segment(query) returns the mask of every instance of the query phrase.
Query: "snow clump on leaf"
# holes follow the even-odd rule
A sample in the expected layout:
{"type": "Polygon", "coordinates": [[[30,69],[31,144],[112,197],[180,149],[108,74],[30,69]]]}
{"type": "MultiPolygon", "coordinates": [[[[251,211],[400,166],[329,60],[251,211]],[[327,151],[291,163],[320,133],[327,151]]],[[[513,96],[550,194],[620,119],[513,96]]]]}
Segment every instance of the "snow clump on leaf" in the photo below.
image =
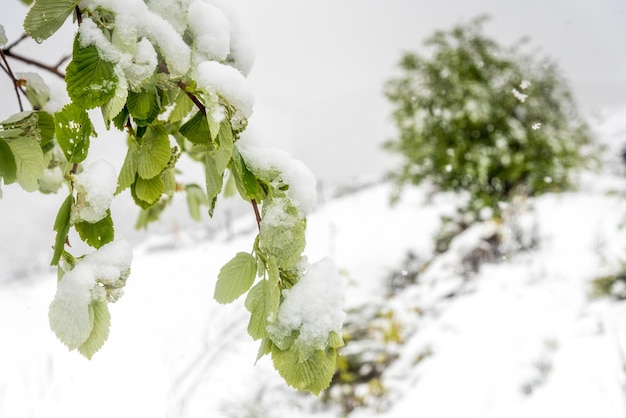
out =
{"type": "Polygon", "coordinates": [[[80,351],[88,357],[100,347],[107,337],[93,333],[94,327],[108,330],[108,312],[104,315],[94,315],[95,306],[99,304],[98,309],[106,309],[106,300],[115,301],[121,294],[121,289],[125,283],[130,271],[130,266],[132,259],[132,248],[126,240],[120,239],[110,243],[77,261],[72,269],[64,273],[59,282],[55,296],[49,308],[49,315],[50,327],[61,341],[71,350],[83,347],[91,338],[100,342],[87,344],[88,349],[87,353],[80,351]]]}
{"type": "Polygon", "coordinates": [[[284,301],[280,306],[276,321],[272,324],[268,325],[267,329],[273,341],[280,347],[284,341],[288,341],[294,332],[299,332],[294,344],[301,347],[305,352],[307,347],[317,350],[325,350],[328,346],[328,340],[331,333],[341,334],[345,313],[342,309],[342,283],[337,269],[332,261],[328,258],[324,258],[311,265],[304,259],[298,266],[303,272],[302,277],[292,288],[283,290],[284,301]]]}
{"type": "Polygon", "coordinates": [[[82,220],[92,223],[98,222],[105,217],[112,201],[117,185],[117,176],[115,170],[110,163],[103,160],[99,160],[88,166],[82,173],[76,175],[74,183],[77,191],[77,195],[76,204],[73,208],[72,218],[76,220],[82,220]]]}

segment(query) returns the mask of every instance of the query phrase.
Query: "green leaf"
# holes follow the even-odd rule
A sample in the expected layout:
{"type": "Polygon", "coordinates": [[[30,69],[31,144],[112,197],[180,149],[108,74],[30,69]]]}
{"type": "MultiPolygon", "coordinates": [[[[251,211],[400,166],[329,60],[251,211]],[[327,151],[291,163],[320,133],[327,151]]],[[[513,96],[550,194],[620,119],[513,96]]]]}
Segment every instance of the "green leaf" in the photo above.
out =
{"type": "Polygon", "coordinates": [[[259,202],[263,200],[266,194],[264,189],[260,182],[248,168],[236,147],[234,147],[230,168],[238,189],[242,197],[246,200],[250,200],[254,199],[259,202]]]}
{"type": "Polygon", "coordinates": [[[255,258],[251,254],[243,252],[238,252],[235,257],[222,267],[218,275],[218,279],[216,283],[214,294],[214,299],[219,303],[225,304],[230,303],[248,291],[254,282],[256,276],[257,266],[255,258]]]}
{"type": "Polygon", "coordinates": [[[229,163],[233,155],[234,141],[231,124],[227,119],[223,119],[220,125],[218,136],[218,148],[215,153],[216,168],[218,173],[223,174],[229,163]]]}
{"type": "Polygon", "coordinates": [[[149,126],[144,137],[143,142],[140,147],[137,165],[137,172],[142,179],[150,179],[160,174],[167,166],[171,157],[171,151],[170,144],[166,129],[163,124],[159,124],[149,126]]]}
{"type": "Polygon", "coordinates": [[[26,137],[22,137],[6,141],[11,150],[15,159],[17,181],[24,190],[31,192],[39,189],[39,185],[38,181],[42,176],[45,168],[43,153],[39,144],[36,140],[26,137]]]}
{"type": "Polygon", "coordinates": [[[302,391],[307,391],[317,395],[329,386],[335,371],[337,353],[335,348],[328,348],[325,350],[315,350],[311,356],[305,359],[302,358],[297,350],[292,349],[284,351],[275,346],[272,348],[272,359],[275,368],[287,383],[291,386],[302,391]]]}
{"type": "Polygon", "coordinates": [[[302,218],[297,209],[288,198],[276,198],[263,203],[263,219],[261,222],[259,236],[259,247],[264,253],[275,257],[279,266],[284,269],[288,269],[294,266],[301,259],[301,255],[306,245],[306,239],[305,235],[306,227],[306,218],[302,218]],[[271,217],[266,215],[271,212],[271,217]]]}
{"type": "Polygon", "coordinates": [[[184,92],[180,92],[177,97],[175,102],[174,107],[169,116],[168,121],[169,123],[173,123],[181,121],[185,116],[191,112],[194,107],[194,105],[190,98],[184,92]]]}
{"type": "Polygon", "coordinates": [[[123,76],[120,80],[119,78],[113,97],[101,107],[103,116],[108,129],[110,121],[116,118],[122,111],[125,107],[127,101],[128,95],[128,88],[126,79],[123,76]]]}
{"type": "Polygon", "coordinates": [[[161,176],[156,176],[150,179],[144,179],[140,177],[137,177],[133,190],[134,190],[134,196],[144,202],[149,206],[151,206],[159,200],[164,191],[164,184],[161,176]]]}
{"type": "Polygon", "coordinates": [[[198,185],[194,184],[190,184],[185,187],[187,198],[187,202],[190,215],[193,219],[199,222],[202,220],[201,212],[200,210],[201,206],[208,204],[207,198],[205,193],[198,185]]]}
{"type": "Polygon", "coordinates": [[[164,193],[169,196],[173,196],[176,191],[177,187],[175,174],[173,169],[169,169],[162,172],[161,175],[164,185],[164,193]]]}
{"type": "Polygon", "coordinates": [[[83,108],[76,104],[70,103],[54,115],[56,139],[68,162],[78,163],[83,161],[86,157],[88,153],[90,142],[90,138],[94,133],[93,127],[87,113],[83,108]]]}
{"type": "Polygon", "coordinates": [[[37,127],[39,131],[40,137],[40,144],[42,147],[46,145],[51,142],[54,137],[55,133],[55,124],[54,117],[50,114],[44,111],[37,111],[33,113],[37,116],[37,127]]]}
{"type": "Polygon", "coordinates": [[[106,217],[95,223],[91,223],[84,221],[74,224],[75,228],[81,239],[89,245],[95,248],[99,248],[108,243],[114,241],[114,226],[110,211],[108,209],[106,217]]]}
{"type": "Polygon", "coordinates": [[[264,356],[271,353],[274,346],[274,345],[271,339],[267,338],[263,338],[260,344],[256,360],[257,361],[264,356]]]}
{"type": "Polygon", "coordinates": [[[0,129],[0,138],[10,139],[14,138],[25,137],[41,142],[42,146],[47,144],[52,138],[54,131],[52,117],[47,112],[39,111],[28,111],[15,114],[0,123],[2,129],[0,129]]]}
{"type": "Polygon", "coordinates": [[[139,156],[139,147],[136,141],[132,137],[128,137],[128,144],[127,153],[118,177],[118,185],[115,194],[118,194],[130,186],[134,183],[137,175],[139,156]]]}
{"type": "Polygon", "coordinates": [[[169,196],[160,200],[155,204],[144,208],[139,214],[135,227],[137,229],[147,228],[147,226],[151,223],[159,220],[162,213],[172,201],[172,197],[169,196]]]}
{"type": "Polygon", "coordinates": [[[74,10],[81,0],[36,0],[34,4],[29,11],[24,22],[24,29],[36,42],[40,43],[56,32],[63,24],[67,18],[74,10]]]}
{"type": "Polygon", "coordinates": [[[250,336],[255,340],[270,337],[266,329],[267,324],[265,312],[265,299],[266,289],[268,286],[268,280],[263,279],[251,288],[245,300],[245,307],[251,314],[251,315],[247,329],[250,336]]]}
{"type": "Polygon", "coordinates": [[[110,324],[111,320],[110,313],[108,309],[108,303],[104,300],[99,300],[97,301],[93,301],[89,306],[90,316],[93,316],[93,327],[89,336],[85,342],[78,348],[79,352],[88,359],[91,359],[94,354],[103,346],[109,335],[110,324]]]}
{"type": "Polygon", "coordinates": [[[74,202],[73,195],[70,194],[61,205],[57,214],[54,225],[54,229],[57,233],[55,241],[53,257],[52,256],[51,265],[57,265],[64,250],[66,241],[71,225],[70,218],[71,212],[71,208],[74,202]]]}
{"type": "Polygon", "coordinates": [[[208,144],[211,138],[209,127],[206,116],[198,111],[196,114],[180,127],[179,132],[192,143],[202,145],[208,144]]]}
{"type": "Polygon", "coordinates": [[[328,346],[332,348],[339,348],[344,346],[345,344],[341,335],[334,331],[329,332],[328,342],[328,346]]]}
{"type": "Polygon", "coordinates": [[[3,178],[5,184],[10,184],[17,180],[17,168],[15,159],[12,151],[7,142],[1,139],[0,140],[0,178],[3,178]]]}
{"type": "Polygon", "coordinates": [[[223,184],[223,175],[219,173],[216,164],[214,157],[208,152],[205,157],[205,170],[206,188],[209,205],[209,214],[212,218],[214,212],[215,204],[219,193],[221,192],[223,184]]]}
{"type": "Polygon", "coordinates": [[[138,93],[136,92],[129,91],[126,104],[129,111],[135,122],[140,126],[147,126],[156,119],[160,110],[160,101],[156,89],[150,89],[152,90],[143,91],[138,93]]]}
{"type": "Polygon", "coordinates": [[[65,79],[67,87],[68,94],[74,103],[84,109],[91,109],[103,105],[111,100],[116,95],[117,77],[114,72],[114,65],[110,62],[101,59],[95,46],[92,45],[82,48],[75,46],[73,57],[72,61],[67,66],[65,79]]]}
{"type": "Polygon", "coordinates": [[[276,260],[273,256],[270,256],[268,260],[268,284],[265,295],[265,305],[266,323],[272,323],[276,320],[280,303],[281,292],[279,287],[280,275],[279,269],[276,260]]]}

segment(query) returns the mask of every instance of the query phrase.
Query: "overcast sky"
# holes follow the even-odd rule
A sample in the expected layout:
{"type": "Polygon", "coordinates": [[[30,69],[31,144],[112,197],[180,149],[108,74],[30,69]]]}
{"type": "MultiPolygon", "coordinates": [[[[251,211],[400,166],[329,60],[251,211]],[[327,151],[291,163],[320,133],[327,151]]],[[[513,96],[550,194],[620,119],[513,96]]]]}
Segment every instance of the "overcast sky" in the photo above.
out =
{"type": "MultiPolygon", "coordinates": [[[[395,132],[389,120],[391,110],[382,94],[383,83],[393,75],[395,66],[403,51],[419,51],[423,40],[436,29],[445,29],[484,13],[491,15],[492,19],[486,26],[486,32],[507,46],[527,35],[533,47],[557,61],[574,88],[577,99],[587,114],[597,113],[607,107],[626,106],[626,0],[443,0],[431,1],[403,0],[233,0],[242,27],[249,33],[256,51],[256,61],[250,76],[257,100],[248,131],[251,140],[283,149],[305,162],[324,185],[350,185],[364,176],[380,177],[395,161],[380,149],[380,144],[395,132]]],[[[50,241],[32,244],[32,236],[42,229],[49,231],[62,196],[41,198],[4,186],[5,198],[0,201],[0,236],[13,238],[0,240],[0,253],[28,245],[37,245],[49,251],[50,241]],[[31,208],[39,213],[35,220],[30,212],[31,208]]],[[[20,45],[19,51],[52,63],[68,52],[74,29],[69,19],[63,30],[38,49],[32,41],[20,45]]],[[[26,9],[16,0],[0,0],[0,22],[5,28],[10,42],[22,33],[21,25],[26,9]]],[[[4,74],[0,74],[0,118],[4,119],[19,110],[11,86],[4,74]]],[[[91,146],[95,149],[113,141],[110,133],[100,131],[91,146]]],[[[42,74],[62,89],[62,82],[47,74],[42,74]]],[[[24,67],[14,65],[17,70],[24,71],[24,67]]]]}
{"type": "Polygon", "coordinates": [[[389,123],[390,110],[382,94],[383,82],[394,74],[394,68],[403,51],[420,50],[423,39],[437,29],[445,29],[483,13],[489,14],[493,19],[486,26],[486,32],[507,46],[527,35],[532,47],[556,60],[570,81],[584,110],[589,111],[626,102],[626,56],[624,52],[626,37],[626,3],[622,0],[481,0],[477,1],[457,0],[422,1],[394,0],[327,0],[305,1],[279,0],[236,0],[243,25],[251,33],[256,47],[256,64],[250,76],[257,92],[257,104],[251,127],[259,126],[258,134],[305,160],[319,178],[343,184],[368,173],[378,173],[392,161],[380,151],[380,143],[395,132],[389,123]]]}

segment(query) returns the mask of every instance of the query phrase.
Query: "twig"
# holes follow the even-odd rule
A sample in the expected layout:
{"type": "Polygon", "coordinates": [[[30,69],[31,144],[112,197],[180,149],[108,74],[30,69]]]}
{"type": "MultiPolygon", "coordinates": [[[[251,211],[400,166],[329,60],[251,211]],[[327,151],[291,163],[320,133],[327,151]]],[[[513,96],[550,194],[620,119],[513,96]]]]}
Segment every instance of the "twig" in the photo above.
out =
{"type": "Polygon", "coordinates": [[[255,215],[256,219],[257,225],[260,231],[261,226],[261,222],[262,218],[261,218],[257,203],[255,199],[252,199],[251,201],[255,215]]]}
{"type": "Polygon", "coordinates": [[[39,61],[18,54],[7,48],[1,51],[4,56],[12,58],[30,65],[32,65],[50,72],[58,76],[63,79],[65,78],[65,74],[60,71],[59,68],[67,58],[65,56],[61,62],[55,66],[48,65],[39,61]]]}
{"type": "Polygon", "coordinates": [[[6,67],[3,67],[11,79],[13,83],[14,88],[17,98],[19,106],[21,112],[24,111],[23,105],[21,99],[20,92],[19,83],[10,67],[5,55],[4,51],[0,50],[0,55],[6,67]]]}

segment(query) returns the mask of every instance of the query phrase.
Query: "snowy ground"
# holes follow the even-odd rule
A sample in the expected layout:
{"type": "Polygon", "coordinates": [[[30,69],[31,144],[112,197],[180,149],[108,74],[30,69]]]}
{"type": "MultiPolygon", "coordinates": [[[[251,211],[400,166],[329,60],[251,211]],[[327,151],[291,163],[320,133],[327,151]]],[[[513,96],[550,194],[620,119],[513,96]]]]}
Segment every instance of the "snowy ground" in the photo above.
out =
{"type": "MultiPolygon", "coordinates": [[[[448,195],[427,196],[423,188],[407,190],[398,206],[388,207],[389,186],[383,183],[325,203],[310,218],[307,256],[313,261],[330,254],[346,278],[346,308],[381,305],[392,311],[400,327],[403,343],[392,346],[399,358],[382,374],[387,396],[370,409],[354,411],[353,417],[371,417],[376,409],[384,417],[424,416],[432,417],[623,417],[626,413],[626,303],[588,298],[590,280],[603,274],[615,272],[626,259],[626,199],[626,179],[615,168],[603,173],[584,175],[580,191],[537,198],[517,220],[521,230],[536,240],[533,250],[511,253],[496,262],[483,264],[476,274],[464,275],[461,258],[479,242],[489,225],[479,225],[457,238],[449,251],[431,262],[415,283],[387,299],[386,278],[400,268],[408,250],[425,260],[433,253],[433,234],[438,230],[440,214],[452,212],[455,199],[448,195]]],[[[124,297],[111,307],[112,327],[109,340],[90,362],[74,352],[69,353],[48,328],[47,311],[55,291],[55,274],[45,273],[2,284],[0,298],[0,417],[79,417],[144,416],[157,417],[340,416],[336,408],[322,408],[313,397],[300,396],[285,386],[266,358],[254,365],[257,347],[246,334],[247,314],[240,301],[230,306],[219,305],[211,299],[217,270],[238,251],[250,251],[253,243],[253,214],[235,225],[236,236],[226,240],[226,231],[209,241],[193,231],[151,237],[138,246],[124,297]]],[[[616,152],[626,141],[624,110],[595,123],[601,138],[616,152]]]]}

